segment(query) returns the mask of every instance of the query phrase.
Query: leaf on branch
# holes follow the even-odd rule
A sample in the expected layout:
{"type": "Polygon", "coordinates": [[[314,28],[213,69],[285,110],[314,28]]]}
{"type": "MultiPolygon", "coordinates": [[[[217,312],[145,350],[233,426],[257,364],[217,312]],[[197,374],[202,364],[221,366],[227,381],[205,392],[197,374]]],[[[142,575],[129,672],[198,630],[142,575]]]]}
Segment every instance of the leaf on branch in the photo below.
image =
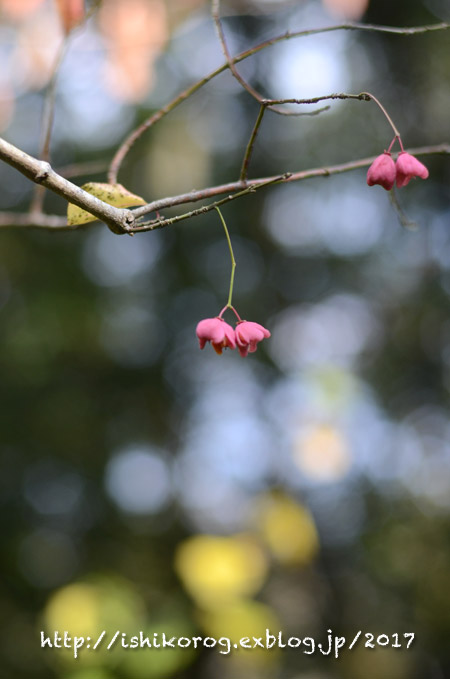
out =
{"type": "MultiPolygon", "coordinates": [[[[120,184],[113,184],[93,182],[89,182],[81,186],[82,189],[106,203],[115,207],[122,208],[143,205],[147,202],[141,197],[130,192],[120,184]]],[[[69,226],[84,224],[98,219],[98,218],[81,208],[69,202],[67,212],[67,221],[69,226]]]]}

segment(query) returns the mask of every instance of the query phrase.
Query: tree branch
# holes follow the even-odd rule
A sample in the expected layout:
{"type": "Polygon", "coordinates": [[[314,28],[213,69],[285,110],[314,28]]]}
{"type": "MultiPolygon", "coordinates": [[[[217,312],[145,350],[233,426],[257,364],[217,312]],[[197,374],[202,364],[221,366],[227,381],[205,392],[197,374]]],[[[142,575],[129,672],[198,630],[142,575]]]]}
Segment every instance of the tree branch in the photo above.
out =
{"type": "Polygon", "coordinates": [[[68,226],[66,217],[54,215],[49,215],[41,213],[32,213],[0,212],[0,228],[38,228],[56,231],[61,231],[75,230],[81,227],[77,225],[73,226],[68,226]]]}
{"type": "MultiPolygon", "coordinates": [[[[213,20],[215,24],[222,50],[227,62],[227,66],[235,78],[239,83],[260,105],[264,104],[265,108],[279,115],[288,116],[295,116],[316,115],[328,109],[324,108],[311,112],[300,112],[289,110],[285,110],[279,107],[276,102],[265,98],[240,75],[236,68],[236,61],[230,54],[226,40],[220,16],[220,0],[212,0],[212,7],[211,11],[213,20]]],[[[279,104],[284,104],[284,101],[280,101],[279,104]]]]}
{"type": "MultiPolygon", "coordinates": [[[[367,167],[375,160],[375,156],[365,158],[331,166],[309,169],[277,176],[253,179],[249,181],[241,180],[204,189],[192,191],[187,193],[161,199],[152,202],[144,206],[133,209],[133,215],[137,219],[151,212],[155,212],[170,207],[205,200],[223,194],[227,194],[248,189],[255,190],[260,186],[275,182],[284,183],[299,181],[315,177],[325,177],[367,167]]],[[[416,156],[438,154],[450,155],[450,144],[444,143],[439,145],[409,149],[410,153],[416,156]]],[[[158,225],[158,229],[169,224],[171,220],[160,219],[151,222],[158,225]]],[[[130,231],[138,229],[140,225],[136,224],[130,231]]]]}
{"type": "MultiPolygon", "coordinates": [[[[236,181],[157,200],[134,209],[119,209],[105,203],[65,179],[52,170],[49,164],[32,157],[0,138],[0,158],[17,169],[30,179],[45,186],[62,197],[95,215],[100,220],[104,222],[116,233],[132,233],[160,228],[209,211],[216,206],[250,193],[270,184],[292,182],[320,176],[325,177],[367,167],[375,160],[374,156],[326,167],[315,168],[276,176],[252,179],[240,179],[236,181]],[[175,217],[154,219],[150,222],[136,222],[139,218],[162,209],[209,199],[228,193],[227,198],[175,217]]],[[[65,217],[35,213],[0,213],[0,227],[32,227],[56,230],[73,230],[80,227],[67,225],[65,217]]],[[[444,144],[409,149],[410,153],[416,156],[438,154],[450,155],[450,144],[444,144]]]]}
{"type": "Polygon", "coordinates": [[[227,66],[235,78],[244,89],[254,98],[260,103],[262,98],[260,94],[248,83],[240,75],[237,70],[234,62],[228,48],[220,17],[220,0],[212,0],[212,6],[211,11],[213,20],[215,24],[217,32],[224,56],[227,62],[227,66]]]}
{"type": "Polygon", "coordinates": [[[134,233],[153,230],[165,227],[207,212],[219,207],[224,204],[248,194],[253,193],[262,188],[277,183],[281,183],[289,179],[291,173],[284,173],[284,174],[263,180],[257,183],[252,183],[242,190],[236,193],[230,194],[225,198],[180,215],[169,218],[160,218],[147,222],[140,222],[137,226],[130,229],[130,233],[134,233]]]}
{"type": "Polygon", "coordinates": [[[247,179],[248,169],[253,151],[253,149],[256,139],[266,108],[265,104],[261,104],[259,112],[256,120],[248,143],[246,149],[243,160],[241,169],[240,178],[243,182],[247,179]]]}
{"type": "MultiPolygon", "coordinates": [[[[40,157],[42,161],[48,162],[50,158],[50,142],[54,119],[56,94],[56,89],[57,79],[60,69],[62,63],[67,51],[71,34],[70,33],[64,37],[59,49],[53,67],[44,102],[44,112],[41,125],[41,136],[42,134],[40,157]]],[[[30,208],[30,212],[35,213],[42,212],[45,193],[45,187],[42,185],[36,185],[30,208]]]]}
{"type": "MultiPolygon", "coordinates": [[[[394,27],[355,23],[347,23],[316,29],[310,29],[293,32],[288,32],[265,41],[239,54],[231,59],[231,63],[235,65],[261,51],[282,41],[340,30],[356,30],[408,36],[449,29],[450,23],[444,23],[414,27],[394,27]]],[[[230,65],[228,61],[186,89],[165,106],[152,115],[128,135],[115,154],[111,162],[108,174],[108,183],[116,183],[119,170],[124,159],[134,144],[143,134],[147,130],[218,75],[229,69],[230,65]]]]}
{"type": "MultiPolygon", "coordinates": [[[[55,113],[56,93],[57,81],[62,64],[72,39],[77,30],[84,26],[93,13],[97,10],[101,0],[96,0],[92,5],[90,9],[84,16],[80,24],[74,25],[70,25],[68,29],[64,31],[64,36],[63,41],[60,46],[53,66],[44,101],[44,110],[41,125],[41,145],[40,160],[49,162],[50,158],[50,144],[55,113]]],[[[30,213],[41,213],[43,207],[45,192],[45,187],[42,185],[36,185],[30,208],[30,213]]],[[[60,12],[60,17],[64,25],[64,19],[60,12]]]]}
{"type": "Polygon", "coordinates": [[[104,160],[91,160],[93,161],[80,162],[67,165],[57,168],[56,172],[65,178],[76,177],[87,175],[103,174],[108,170],[109,163],[104,160]]]}
{"type": "MultiPolygon", "coordinates": [[[[74,204],[86,210],[108,225],[110,229],[117,233],[127,233],[135,218],[130,210],[117,208],[105,203],[59,175],[53,170],[48,162],[38,160],[20,150],[11,144],[0,138],[0,158],[37,184],[44,186],[74,204]]],[[[29,218],[38,220],[42,216],[37,213],[31,213],[29,218]]],[[[66,227],[70,229],[74,227],[66,227]]]]}

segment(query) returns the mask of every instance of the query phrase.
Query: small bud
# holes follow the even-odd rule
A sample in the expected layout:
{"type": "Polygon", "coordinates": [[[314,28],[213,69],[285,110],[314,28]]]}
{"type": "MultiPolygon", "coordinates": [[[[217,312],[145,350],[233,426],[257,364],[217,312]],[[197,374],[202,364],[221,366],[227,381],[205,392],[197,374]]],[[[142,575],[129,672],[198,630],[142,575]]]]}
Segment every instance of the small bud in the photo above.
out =
{"type": "Polygon", "coordinates": [[[396,166],[390,154],[391,153],[385,152],[377,157],[370,166],[367,173],[367,184],[370,186],[377,184],[381,185],[385,190],[391,190],[394,185],[396,177],[396,166]]]}

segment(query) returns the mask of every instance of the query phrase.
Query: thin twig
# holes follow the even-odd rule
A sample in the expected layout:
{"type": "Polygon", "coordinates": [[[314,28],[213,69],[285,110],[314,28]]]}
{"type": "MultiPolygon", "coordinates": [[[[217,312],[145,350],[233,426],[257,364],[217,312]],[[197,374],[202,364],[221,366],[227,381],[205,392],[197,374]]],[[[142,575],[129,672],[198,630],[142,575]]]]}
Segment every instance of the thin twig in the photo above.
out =
{"type": "Polygon", "coordinates": [[[254,126],[244,155],[240,176],[240,178],[243,182],[247,179],[248,169],[257,135],[265,112],[266,108],[265,104],[261,104],[259,112],[254,126]]]}
{"type": "Polygon", "coordinates": [[[262,98],[260,94],[248,83],[240,75],[237,70],[230,53],[228,47],[222,25],[220,18],[220,0],[212,0],[212,17],[215,24],[222,50],[227,62],[227,65],[235,78],[248,93],[260,103],[262,98]]]}
{"type": "Polygon", "coordinates": [[[208,212],[236,199],[248,194],[253,193],[262,188],[272,184],[281,183],[289,179],[291,173],[283,173],[285,174],[273,177],[257,182],[252,182],[251,186],[247,186],[242,190],[233,194],[229,194],[227,197],[186,213],[169,218],[156,219],[149,222],[142,222],[138,225],[129,229],[129,233],[134,233],[150,231],[172,225],[179,222],[208,212]]]}
{"type": "MultiPolygon", "coordinates": [[[[279,115],[290,116],[301,116],[306,114],[280,108],[265,98],[240,75],[235,65],[235,61],[229,51],[222,24],[220,17],[220,0],[212,0],[212,17],[215,24],[218,36],[228,67],[235,78],[244,89],[260,104],[267,100],[266,108],[279,115]]],[[[319,111],[313,112],[313,115],[323,111],[323,108],[319,111]]]]}
{"type": "Polygon", "coordinates": [[[374,101],[380,109],[386,118],[393,130],[396,138],[400,139],[400,134],[392,119],[387,112],[386,108],[381,103],[372,93],[366,92],[362,92],[358,94],[336,93],[311,98],[301,99],[296,98],[276,99],[264,99],[260,104],[269,107],[273,104],[294,104],[298,105],[307,104],[314,104],[324,100],[335,99],[339,99],[343,100],[348,99],[353,99],[365,101],[374,101]]]}
{"type": "Polygon", "coordinates": [[[104,160],[93,160],[84,162],[69,164],[56,169],[57,173],[66,178],[77,177],[88,175],[92,175],[104,173],[108,167],[108,162],[104,160]]]}
{"type": "MultiPolygon", "coordinates": [[[[67,50],[71,34],[65,35],[63,41],[60,46],[53,66],[44,102],[44,113],[42,118],[41,133],[42,137],[41,142],[40,159],[45,162],[49,161],[50,142],[54,118],[56,94],[56,87],[57,79],[61,65],[67,50]]],[[[36,185],[30,207],[30,212],[35,214],[42,212],[45,193],[45,187],[41,185],[36,185]]]]}
{"type": "Polygon", "coordinates": [[[64,230],[65,231],[78,229],[79,225],[69,226],[67,223],[67,218],[55,215],[37,214],[9,212],[0,212],[0,228],[38,228],[56,231],[64,230]]]}
{"type": "MultiPolygon", "coordinates": [[[[371,24],[365,24],[354,22],[350,22],[316,29],[307,29],[292,32],[288,31],[280,35],[262,42],[252,48],[250,48],[239,55],[233,58],[233,63],[237,63],[261,51],[282,41],[342,30],[355,30],[371,32],[378,32],[397,35],[411,36],[435,31],[446,30],[450,29],[450,23],[445,22],[415,27],[395,27],[371,24]]],[[[224,71],[229,65],[225,64],[221,67],[224,71]]]]}
{"type": "Polygon", "coordinates": [[[359,94],[337,93],[333,93],[310,98],[304,98],[300,99],[294,98],[281,99],[271,100],[273,99],[263,100],[262,104],[267,105],[273,102],[279,104],[295,104],[299,105],[306,104],[312,104],[331,99],[332,100],[340,99],[341,100],[352,99],[364,101],[368,101],[373,97],[368,93],[364,92],[359,94]]]}
{"type": "Polygon", "coordinates": [[[381,103],[372,93],[364,92],[360,94],[365,96],[376,103],[381,110],[388,121],[394,132],[396,138],[400,139],[400,133],[383,105],[381,103]]]}
{"type": "MultiPolygon", "coordinates": [[[[313,35],[341,30],[356,30],[410,36],[430,32],[450,29],[450,23],[443,23],[414,27],[393,27],[368,24],[346,23],[318,29],[311,29],[285,33],[265,41],[247,50],[232,58],[232,63],[236,64],[271,46],[283,41],[313,35]]],[[[115,154],[110,165],[108,176],[108,183],[116,183],[119,170],[124,159],[134,144],[141,136],[147,130],[209,82],[229,68],[228,61],[186,89],[165,106],[147,119],[128,135],[115,154]]]]}
{"type": "MultiPolygon", "coordinates": [[[[44,112],[41,125],[41,143],[40,160],[47,162],[50,160],[50,144],[55,112],[56,94],[56,88],[58,76],[65,56],[72,38],[80,28],[84,26],[89,19],[99,7],[101,0],[96,0],[83,18],[80,24],[74,26],[66,33],[60,46],[53,66],[44,101],[44,112]]],[[[37,185],[30,206],[30,213],[37,214],[42,212],[45,193],[45,187],[41,185],[37,185]]]]}
{"type": "Polygon", "coordinates": [[[40,159],[44,161],[49,161],[50,142],[54,118],[55,108],[56,89],[57,79],[63,60],[68,49],[71,33],[69,33],[64,39],[59,49],[53,68],[51,77],[46,94],[45,109],[42,124],[42,131],[43,135],[41,147],[40,159]]]}

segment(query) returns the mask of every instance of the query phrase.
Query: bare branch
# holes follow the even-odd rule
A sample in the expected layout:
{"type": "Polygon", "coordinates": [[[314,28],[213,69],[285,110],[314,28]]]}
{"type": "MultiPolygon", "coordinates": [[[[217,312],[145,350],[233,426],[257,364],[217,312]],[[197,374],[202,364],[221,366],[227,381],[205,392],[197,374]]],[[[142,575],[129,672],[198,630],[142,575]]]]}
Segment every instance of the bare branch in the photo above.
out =
{"type": "MultiPolygon", "coordinates": [[[[63,41],[60,46],[51,72],[50,80],[48,84],[44,102],[44,112],[41,124],[41,146],[40,159],[44,161],[49,161],[50,157],[50,144],[55,112],[56,90],[58,76],[64,59],[69,47],[72,38],[82,26],[84,26],[93,13],[97,10],[101,0],[97,0],[78,25],[71,25],[65,33],[63,41]]],[[[43,207],[45,192],[45,187],[41,185],[36,185],[35,190],[30,208],[30,213],[41,213],[43,207]]]]}
{"type": "MultiPolygon", "coordinates": [[[[232,58],[232,63],[236,64],[271,46],[283,41],[313,35],[341,30],[353,30],[409,36],[449,29],[450,23],[443,23],[414,27],[394,27],[355,23],[345,23],[324,28],[303,30],[294,32],[288,32],[265,41],[247,50],[232,58]]],[[[119,170],[124,159],[133,145],[141,136],[147,130],[209,82],[229,68],[228,61],[189,87],[170,102],[150,117],[128,135],[115,154],[111,162],[108,177],[108,183],[116,183],[119,170]]]]}
{"type": "Polygon", "coordinates": [[[271,178],[262,181],[257,184],[252,184],[237,193],[231,194],[225,198],[186,213],[171,218],[163,219],[159,218],[148,222],[142,222],[137,226],[130,229],[130,233],[134,233],[153,230],[174,224],[207,212],[219,207],[224,204],[248,194],[253,193],[266,186],[285,181],[291,176],[289,172],[284,174],[271,178]]]}
{"type": "Polygon", "coordinates": [[[118,173],[124,159],[134,144],[142,135],[147,130],[173,110],[181,103],[190,97],[203,86],[220,73],[226,70],[227,64],[220,69],[218,69],[188,88],[183,91],[174,99],[156,112],[130,133],[118,149],[115,154],[110,164],[108,174],[108,183],[116,183],[118,173]]]}
{"type": "MultiPolygon", "coordinates": [[[[69,201],[90,212],[102,221],[108,224],[113,231],[120,233],[131,233],[161,228],[209,211],[216,206],[235,199],[273,183],[285,183],[317,177],[325,177],[367,167],[375,160],[374,156],[326,167],[316,168],[270,177],[252,179],[251,182],[245,179],[157,200],[132,210],[115,208],[101,201],[65,179],[52,170],[48,163],[37,160],[17,149],[0,138],[0,157],[33,181],[43,183],[48,188],[69,201]],[[175,217],[152,220],[151,222],[137,222],[136,220],[150,213],[171,207],[210,199],[228,193],[226,198],[214,203],[175,217]]],[[[80,227],[67,225],[65,218],[53,215],[13,213],[0,213],[0,227],[32,227],[63,230],[72,230],[80,227]]],[[[409,149],[410,153],[416,156],[439,154],[450,155],[450,144],[444,144],[409,149]]]]}
{"type": "Polygon", "coordinates": [[[130,210],[116,208],[105,203],[59,175],[53,170],[48,162],[38,160],[20,150],[11,144],[0,138],[0,158],[37,184],[43,185],[72,203],[86,210],[105,223],[116,233],[126,233],[134,220],[134,215],[130,210]]]}
{"type": "MultiPolygon", "coordinates": [[[[267,40],[243,52],[238,56],[233,58],[233,63],[237,63],[261,51],[266,48],[283,41],[303,37],[342,30],[354,30],[381,33],[409,36],[450,29],[450,23],[443,22],[436,24],[427,25],[415,27],[396,27],[351,22],[315,29],[308,29],[291,32],[289,31],[279,36],[267,40]]],[[[226,63],[222,68],[224,71],[227,67],[226,63]]]]}
{"type": "Polygon", "coordinates": [[[104,160],[92,160],[94,161],[89,161],[71,164],[57,168],[56,172],[66,178],[105,173],[107,171],[109,163],[104,160]]]}
{"type": "Polygon", "coordinates": [[[48,215],[41,213],[30,213],[0,212],[0,228],[39,228],[58,231],[76,230],[80,226],[69,226],[65,217],[53,215],[48,215]]]}
{"type": "Polygon", "coordinates": [[[389,123],[397,139],[401,137],[400,133],[387,112],[385,107],[381,103],[374,95],[368,92],[363,92],[358,94],[336,93],[309,98],[298,99],[294,98],[278,99],[263,99],[260,104],[269,108],[273,104],[277,104],[281,105],[288,104],[294,104],[298,105],[307,104],[314,104],[324,100],[335,99],[339,99],[343,100],[348,99],[352,99],[364,101],[374,101],[380,109],[389,123]]]}
{"type": "MultiPolygon", "coordinates": [[[[42,119],[41,130],[42,139],[41,143],[40,160],[49,162],[50,152],[50,142],[53,125],[55,108],[56,84],[59,71],[65,55],[67,51],[71,34],[69,32],[64,38],[58,51],[52,71],[44,102],[44,114],[42,119]]],[[[36,185],[29,212],[36,213],[42,212],[45,193],[45,187],[42,185],[36,185]]]]}
{"type": "MultiPolygon", "coordinates": [[[[367,167],[375,160],[375,156],[365,158],[331,166],[311,169],[290,173],[284,179],[279,176],[252,179],[251,182],[241,180],[208,188],[157,200],[132,210],[133,214],[136,219],[149,213],[158,211],[167,208],[208,199],[223,194],[229,194],[246,189],[251,186],[253,190],[260,185],[276,181],[281,183],[299,181],[315,177],[325,177],[367,167]]],[[[416,156],[438,154],[450,154],[450,144],[444,143],[439,145],[409,149],[410,153],[416,156]]],[[[164,221],[160,220],[162,226],[164,221]]]]}
{"type": "Polygon", "coordinates": [[[266,108],[265,104],[261,104],[259,112],[254,126],[244,155],[240,176],[240,178],[243,182],[247,179],[248,169],[252,154],[254,145],[266,108]]]}
{"type": "Polygon", "coordinates": [[[285,110],[277,106],[270,100],[266,99],[241,76],[237,70],[235,65],[235,61],[232,57],[229,51],[220,17],[220,0],[212,0],[212,17],[215,24],[222,50],[227,62],[227,66],[235,78],[246,91],[260,104],[266,101],[265,107],[278,115],[289,116],[294,116],[315,115],[325,110],[323,109],[309,113],[300,112],[289,110],[285,110]]]}
{"type": "Polygon", "coordinates": [[[220,18],[220,0],[212,0],[212,9],[211,11],[213,20],[215,24],[217,32],[224,56],[227,62],[227,65],[235,78],[248,93],[260,103],[263,97],[248,83],[240,75],[237,70],[230,53],[228,47],[222,25],[220,18]]]}

